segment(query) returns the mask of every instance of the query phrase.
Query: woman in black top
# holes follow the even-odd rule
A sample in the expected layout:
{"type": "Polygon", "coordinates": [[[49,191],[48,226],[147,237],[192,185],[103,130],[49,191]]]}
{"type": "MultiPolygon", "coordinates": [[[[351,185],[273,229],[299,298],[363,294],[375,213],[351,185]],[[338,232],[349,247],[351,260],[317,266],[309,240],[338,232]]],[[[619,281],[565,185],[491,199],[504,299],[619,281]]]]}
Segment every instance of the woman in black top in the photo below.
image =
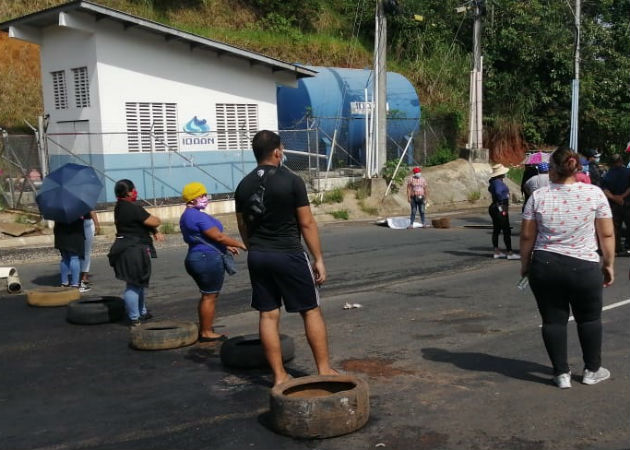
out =
{"type": "Polygon", "coordinates": [[[162,223],[159,218],[152,215],[139,205],[135,203],[138,194],[133,183],[129,179],[118,180],[115,186],[115,193],[118,200],[114,212],[114,216],[116,228],[116,240],[112,247],[108,256],[111,265],[114,269],[117,278],[127,282],[123,296],[125,303],[127,314],[132,326],[139,325],[140,321],[151,318],[146,309],[144,288],[148,286],[151,273],[151,257],[156,257],[153,240],[163,241],[164,237],[156,228],[162,223]]]}

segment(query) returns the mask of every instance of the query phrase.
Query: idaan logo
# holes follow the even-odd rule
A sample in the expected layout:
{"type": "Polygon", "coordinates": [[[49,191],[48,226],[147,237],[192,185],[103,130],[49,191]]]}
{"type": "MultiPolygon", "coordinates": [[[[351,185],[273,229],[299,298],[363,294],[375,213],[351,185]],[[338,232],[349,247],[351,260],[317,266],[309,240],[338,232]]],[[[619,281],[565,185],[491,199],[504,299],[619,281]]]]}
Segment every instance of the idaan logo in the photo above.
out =
{"type": "Polygon", "coordinates": [[[210,127],[206,119],[200,119],[196,116],[195,116],[183,126],[183,130],[186,134],[182,139],[182,144],[186,146],[206,145],[215,143],[215,136],[210,136],[211,132],[210,127]]]}
{"type": "Polygon", "coordinates": [[[197,136],[207,136],[210,132],[210,127],[208,124],[206,119],[199,119],[195,116],[184,125],[183,129],[187,134],[191,134],[197,136]]]}

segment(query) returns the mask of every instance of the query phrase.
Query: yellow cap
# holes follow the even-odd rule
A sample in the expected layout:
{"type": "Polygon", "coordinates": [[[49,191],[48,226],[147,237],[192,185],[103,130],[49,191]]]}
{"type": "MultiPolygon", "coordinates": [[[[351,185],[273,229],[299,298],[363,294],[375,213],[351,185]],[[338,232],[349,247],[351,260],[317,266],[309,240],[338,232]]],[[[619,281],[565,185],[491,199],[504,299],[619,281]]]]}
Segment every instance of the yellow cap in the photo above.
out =
{"type": "Polygon", "coordinates": [[[188,202],[197,198],[203,195],[203,194],[207,194],[207,190],[203,184],[198,182],[193,182],[184,186],[182,193],[182,196],[185,201],[188,202]]]}

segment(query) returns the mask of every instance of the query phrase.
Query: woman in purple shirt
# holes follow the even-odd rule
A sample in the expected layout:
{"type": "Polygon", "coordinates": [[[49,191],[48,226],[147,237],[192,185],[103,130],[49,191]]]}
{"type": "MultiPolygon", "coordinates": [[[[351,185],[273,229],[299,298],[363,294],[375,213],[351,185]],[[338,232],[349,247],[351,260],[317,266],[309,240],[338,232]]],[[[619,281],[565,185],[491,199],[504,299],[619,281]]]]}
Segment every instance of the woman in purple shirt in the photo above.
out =
{"type": "Polygon", "coordinates": [[[185,261],[185,268],[188,273],[195,281],[199,288],[201,296],[198,306],[199,328],[199,342],[223,341],[228,338],[224,335],[215,333],[213,328],[216,306],[216,301],[222,286],[226,269],[226,255],[239,254],[239,249],[247,250],[242,242],[231,238],[223,233],[223,226],[219,220],[203,212],[208,203],[207,191],[204,185],[197,182],[186,184],[182,193],[183,198],[186,202],[186,208],[180,219],[180,228],[185,242],[190,246],[185,261]]]}

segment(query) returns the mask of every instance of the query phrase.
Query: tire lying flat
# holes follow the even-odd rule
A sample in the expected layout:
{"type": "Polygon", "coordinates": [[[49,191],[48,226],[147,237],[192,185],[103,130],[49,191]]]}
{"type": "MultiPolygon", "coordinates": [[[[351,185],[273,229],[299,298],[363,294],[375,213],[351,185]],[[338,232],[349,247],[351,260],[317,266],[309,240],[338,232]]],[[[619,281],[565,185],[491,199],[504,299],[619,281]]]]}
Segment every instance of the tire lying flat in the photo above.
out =
{"type": "Polygon", "coordinates": [[[141,350],[155,350],[172,349],[190,345],[196,342],[198,338],[198,327],[196,323],[179,321],[158,321],[144,324],[131,328],[130,333],[131,342],[130,343],[133,348],[141,350]]]}
{"type": "Polygon", "coordinates": [[[91,296],[70,303],[68,304],[66,318],[68,322],[75,324],[98,324],[114,322],[121,320],[124,316],[125,308],[124,302],[122,298],[113,296],[91,296]]]}
{"type": "Polygon", "coordinates": [[[272,427],[279,433],[297,438],[326,438],[350,433],[359,429],[367,423],[369,416],[369,390],[367,382],[357,377],[346,375],[337,376],[310,376],[292,379],[273,388],[270,393],[270,415],[272,427]]]}
{"type": "Polygon", "coordinates": [[[64,306],[73,301],[80,299],[80,294],[78,289],[73,287],[43,287],[36,289],[27,291],[26,295],[27,303],[32,306],[43,307],[49,307],[64,306]]]}
{"type": "MultiPolygon", "coordinates": [[[[220,356],[222,364],[229,367],[244,369],[252,369],[269,367],[268,365],[258,333],[249,335],[239,336],[229,339],[222,344],[220,352],[220,356]]],[[[295,358],[295,348],[293,339],[287,335],[281,334],[280,339],[283,363],[295,358]]]]}

